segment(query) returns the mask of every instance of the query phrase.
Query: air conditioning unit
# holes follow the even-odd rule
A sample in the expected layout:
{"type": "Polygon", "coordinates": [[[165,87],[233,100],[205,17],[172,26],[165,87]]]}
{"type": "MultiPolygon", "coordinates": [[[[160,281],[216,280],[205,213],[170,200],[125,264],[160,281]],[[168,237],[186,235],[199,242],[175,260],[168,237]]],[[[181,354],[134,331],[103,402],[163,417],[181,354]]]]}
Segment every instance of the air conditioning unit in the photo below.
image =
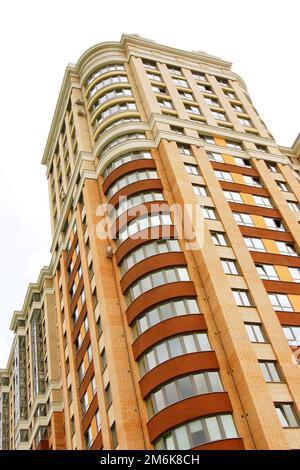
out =
{"type": "Polygon", "coordinates": [[[108,258],[112,258],[113,256],[113,251],[111,246],[109,246],[107,247],[106,256],[108,258]]]}

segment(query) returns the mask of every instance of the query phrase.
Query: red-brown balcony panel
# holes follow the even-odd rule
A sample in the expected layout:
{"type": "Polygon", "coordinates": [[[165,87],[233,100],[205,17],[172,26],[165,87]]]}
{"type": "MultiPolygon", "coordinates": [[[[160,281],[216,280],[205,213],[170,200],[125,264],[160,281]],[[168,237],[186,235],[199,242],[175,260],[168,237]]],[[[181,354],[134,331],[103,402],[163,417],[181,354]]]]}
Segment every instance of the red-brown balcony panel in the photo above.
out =
{"type": "Polygon", "coordinates": [[[132,346],[135,359],[137,360],[147,349],[165,339],[175,335],[198,331],[207,331],[207,326],[203,314],[190,314],[179,316],[165,320],[157,324],[146,331],[135,340],[132,346]]]}
{"type": "Polygon", "coordinates": [[[141,159],[137,160],[133,160],[120,166],[111,172],[103,181],[102,187],[104,194],[114,182],[124,175],[136,171],[143,169],[156,169],[156,165],[154,159],[141,159]]]}
{"type": "Polygon", "coordinates": [[[103,443],[102,434],[100,430],[94,441],[92,447],[91,445],[91,450],[99,450],[103,449],[103,443]]]}
{"type": "Polygon", "coordinates": [[[173,404],[162,410],[151,418],[147,424],[150,440],[152,443],[163,434],[172,429],[186,422],[202,417],[223,413],[232,413],[232,406],[227,392],[219,392],[217,393],[209,393],[188,398],[173,404]]]}
{"type": "Polygon", "coordinates": [[[91,380],[93,376],[94,372],[94,365],[92,360],[91,363],[89,365],[85,375],[79,387],[79,399],[82,400],[83,396],[87,389],[87,387],[91,380]]]}
{"type": "Polygon", "coordinates": [[[248,168],[234,165],[226,163],[216,162],[212,161],[211,163],[212,167],[216,170],[226,171],[255,177],[259,177],[259,175],[256,169],[252,168],[248,168]]]}
{"type": "Polygon", "coordinates": [[[276,209],[261,207],[253,205],[240,204],[231,202],[229,202],[230,207],[232,211],[250,214],[257,215],[279,219],[281,218],[281,216],[280,212],[276,209]]]}
{"type": "Polygon", "coordinates": [[[261,238],[269,239],[273,240],[284,241],[289,242],[287,243],[293,242],[293,238],[291,234],[288,232],[267,229],[256,227],[250,227],[239,225],[240,230],[243,236],[261,238]]]}
{"type": "Polygon", "coordinates": [[[269,191],[265,188],[256,187],[244,184],[241,184],[233,182],[229,182],[220,180],[219,182],[223,190],[236,191],[243,193],[251,194],[256,195],[267,197],[271,197],[269,191]]]}
{"type": "Polygon", "coordinates": [[[82,421],[83,427],[83,433],[85,434],[92,420],[95,415],[98,408],[98,404],[97,395],[94,395],[94,396],[90,405],[84,416],[82,421]]]}
{"type": "Polygon", "coordinates": [[[281,312],[277,311],[276,313],[279,321],[282,326],[300,326],[300,312],[281,312]]]}
{"type": "Polygon", "coordinates": [[[127,185],[122,188],[109,199],[109,204],[115,206],[119,204],[120,198],[124,197],[128,197],[134,194],[139,193],[144,191],[148,191],[161,189],[162,191],[163,187],[161,181],[156,178],[154,179],[144,179],[127,185]]]}
{"type": "Polygon", "coordinates": [[[135,206],[122,214],[112,223],[111,227],[112,233],[117,233],[125,226],[134,219],[138,218],[143,215],[151,214],[164,213],[170,213],[170,209],[168,205],[165,201],[151,201],[135,206]]]}
{"type": "Polygon", "coordinates": [[[177,377],[188,374],[208,370],[214,370],[219,369],[219,364],[216,355],[214,351],[207,351],[205,352],[198,352],[182,355],[171,359],[160,364],[143,376],[139,383],[140,383],[141,394],[143,399],[149,395],[155,389],[165,383],[177,377]]]}
{"type": "Polygon", "coordinates": [[[251,255],[254,262],[257,263],[278,265],[294,267],[300,267],[300,257],[289,256],[278,254],[274,254],[262,252],[260,252],[250,251],[251,255]]]}
{"type": "Polygon", "coordinates": [[[182,297],[196,296],[196,291],[193,282],[189,281],[180,281],[167,284],[151,289],[138,297],[131,304],[128,308],[126,312],[127,319],[129,324],[130,324],[134,321],[136,317],[149,308],[157,304],[166,300],[175,298],[182,297]]]}
{"type": "Polygon", "coordinates": [[[215,441],[205,444],[203,444],[192,449],[193,450],[204,450],[202,451],[209,450],[217,450],[215,451],[222,450],[245,450],[244,443],[243,445],[243,440],[240,438],[229,438],[231,439],[227,439],[216,441],[215,441]]]}
{"type": "Polygon", "coordinates": [[[115,255],[118,265],[126,255],[139,246],[152,240],[160,239],[165,238],[176,238],[176,228],[172,225],[159,225],[161,226],[151,227],[143,230],[139,232],[139,236],[135,238],[130,237],[121,244],[116,251],[115,255]]]}
{"type": "Polygon", "coordinates": [[[169,252],[171,253],[166,253],[154,255],[141,261],[128,270],[121,280],[121,288],[123,293],[127,290],[130,285],[144,275],[153,271],[164,268],[181,265],[186,266],[187,262],[185,256],[183,252],[169,252]]]}
{"type": "Polygon", "coordinates": [[[276,293],[291,294],[300,295],[300,285],[299,283],[291,282],[277,281],[267,280],[263,280],[264,286],[267,291],[267,292],[276,293]]]}

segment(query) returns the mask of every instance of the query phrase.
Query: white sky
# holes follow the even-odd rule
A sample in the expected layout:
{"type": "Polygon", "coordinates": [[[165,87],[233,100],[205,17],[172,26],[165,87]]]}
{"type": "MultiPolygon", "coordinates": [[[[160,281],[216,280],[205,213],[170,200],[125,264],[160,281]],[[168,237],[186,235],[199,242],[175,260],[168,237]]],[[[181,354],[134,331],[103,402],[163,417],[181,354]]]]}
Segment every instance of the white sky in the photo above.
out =
{"type": "Polygon", "coordinates": [[[0,82],[2,109],[0,116],[1,147],[0,170],[0,200],[1,222],[0,238],[1,256],[0,283],[0,368],[6,365],[12,337],[9,326],[13,311],[21,308],[29,282],[36,282],[41,267],[49,263],[50,235],[48,192],[44,168],[40,164],[65,68],[69,62],[75,63],[83,52],[94,44],[110,40],[119,41],[122,33],[135,33],[160,43],[188,50],[201,50],[233,62],[233,70],[243,77],[256,107],[277,141],[283,145],[292,145],[300,129],[298,111],[300,90],[299,31],[300,4],[299,0],[253,0],[249,1],[233,0],[160,0],[142,1],[132,0],[108,2],[91,0],[9,0],[0,4],[0,47],[1,67],[0,82]]]}

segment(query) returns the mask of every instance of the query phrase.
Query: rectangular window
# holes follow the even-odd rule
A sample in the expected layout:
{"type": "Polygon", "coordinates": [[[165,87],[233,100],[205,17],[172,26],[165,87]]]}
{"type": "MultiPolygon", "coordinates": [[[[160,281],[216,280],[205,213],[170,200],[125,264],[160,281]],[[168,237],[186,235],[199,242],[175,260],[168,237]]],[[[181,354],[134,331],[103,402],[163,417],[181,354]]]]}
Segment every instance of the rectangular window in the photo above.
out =
{"type": "Polygon", "coordinates": [[[218,179],[223,181],[232,182],[233,182],[233,179],[231,173],[224,171],[215,170],[215,174],[218,179]]]}
{"type": "Polygon", "coordinates": [[[256,196],[254,195],[253,197],[256,205],[262,207],[273,208],[271,201],[269,198],[260,196],[256,196]]]}
{"type": "Polygon", "coordinates": [[[211,136],[210,136],[199,134],[199,138],[206,143],[213,145],[215,145],[215,141],[213,137],[211,136]]]}
{"type": "Polygon", "coordinates": [[[294,202],[291,202],[287,201],[287,203],[290,209],[294,212],[300,212],[300,209],[298,204],[294,202]]]}
{"type": "Polygon", "coordinates": [[[212,239],[215,245],[218,246],[228,246],[228,245],[225,238],[224,234],[221,232],[211,232],[212,239]]]}
{"type": "Polygon", "coordinates": [[[282,427],[287,428],[296,428],[300,426],[299,418],[296,413],[293,403],[276,403],[275,406],[276,412],[282,426],[282,427]]]}
{"type": "Polygon", "coordinates": [[[194,99],[194,96],[190,93],[185,91],[179,90],[178,89],[178,93],[180,97],[184,100],[192,101],[196,101],[194,99]]]}
{"type": "Polygon", "coordinates": [[[255,225],[250,214],[241,213],[233,212],[233,215],[235,220],[238,225],[248,226],[250,227],[254,227],[255,225]]]}
{"type": "Polygon", "coordinates": [[[285,231],[285,228],[281,219],[276,219],[268,217],[263,217],[265,223],[268,229],[273,230],[285,231]]]}
{"type": "Polygon", "coordinates": [[[275,241],[277,247],[280,253],[280,254],[284,255],[293,256],[297,256],[297,254],[294,245],[290,243],[275,241]]]}
{"type": "Polygon", "coordinates": [[[227,121],[227,118],[225,112],[213,111],[212,110],[212,114],[216,120],[227,121]]]}
{"type": "Polygon", "coordinates": [[[245,323],[245,327],[249,338],[251,342],[256,343],[267,343],[266,338],[261,324],[247,323],[245,323]]]}
{"type": "Polygon", "coordinates": [[[260,366],[264,377],[267,383],[268,382],[282,382],[278,368],[276,361],[259,361],[260,366]]]}
{"type": "Polygon", "coordinates": [[[197,165],[189,164],[185,164],[185,167],[188,174],[195,175],[200,175],[198,166],[197,165]]]}
{"type": "Polygon", "coordinates": [[[268,293],[268,296],[271,303],[275,311],[293,312],[294,310],[287,295],[286,294],[268,293]]]}
{"type": "Polygon", "coordinates": [[[201,196],[208,196],[205,186],[195,184],[191,185],[193,186],[194,191],[196,195],[201,196]]]}
{"type": "Polygon", "coordinates": [[[245,127],[253,127],[251,120],[247,118],[239,118],[239,120],[240,124],[244,126],[245,127]]]}
{"type": "Polygon", "coordinates": [[[268,151],[267,146],[258,144],[255,144],[256,148],[258,151],[266,153],[268,151]]]}
{"type": "Polygon", "coordinates": [[[281,191],[286,192],[290,191],[289,190],[286,184],[286,182],[278,181],[276,181],[277,185],[281,191]]]}
{"type": "Polygon", "coordinates": [[[188,82],[187,84],[186,80],[181,79],[173,78],[173,83],[177,86],[188,88],[188,82]]]}
{"type": "Polygon", "coordinates": [[[230,191],[224,190],[223,192],[226,199],[228,201],[236,203],[243,204],[243,200],[240,193],[235,191],[230,191]]]}
{"type": "Polygon", "coordinates": [[[263,264],[256,264],[256,268],[259,275],[261,279],[270,280],[275,280],[275,281],[279,280],[279,278],[275,269],[273,265],[263,264]]]}
{"type": "Polygon", "coordinates": [[[249,159],[242,158],[238,157],[234,157],[235,165],[236,165],[244,167],[249,167],[247,168],[251,167],[251,163],[249,159]]]}
{"type": "Polygon", "coordinates": [[[251,303],[249,297],[248,292],[244,290],[232,289],[232,292],[237,305],[237,306],[246,307],[250,307],[251,305],[251,303]]]}
{"type": "Polygon", "coordinates": [[[106,400],[107,408],[107,409],[111,406],[112,402],[112,398],[111,389],[110,383],[108,383],[105,389],[106,400]]]}
{"type": "Polygon", "coordinates": [[[111,427],[110,430],[111,428],[111,433],[112,439],[113,447],[115,450],[118,445],[118,440],[116,426],[115,422],[114,422],[111,427]]]}
{"type": "Polygon", "coordinates": [[[298,268],[290,267],[288,268],[291,275],[293,279],[293,282],[300,283],[300,269],[298,268]]]}
{"type": "Polygon", "coordinates": [[[259,179],[251,176],[243,175],[244,180],[246,185],[257,187],[262,187],[262,186],[259,179]]]}
{"type": "Polygon", "coordinates": [[[170,126],[170,130],[175,133],[179,135],[184,135],[184,128],[175,126],[170,126]]]}
{"type": "Polygon", "coordinates": [[[101,353],[101,354],[102,370],[104,371],[106,369],[107,365],[107,360],[105,348],[104,348],[101,353]]]}
{"type": "Polygon", "coordinates": [[[243,143],[234,141],[226,140],[226,146],[233,149],[242,150],[243,148],[242,144],[243,143]]]}
{"type": "Polygon", "coordinates": [[[199,107],[187,104],[183,105],[185,106],[186,111],[192,114],[197,115],[201,115],[201,113],[199,107]]]}
{"type": "Polygon", "coordinates": [[[266,164],[269,170],[274,173],[277,173],[277,164],[273,162],[267,162],[266,164]]]}
{"type": "Polygon", "coordinates": [[[160,106],[164,108],[173,109],[173,105],[171,101],[166,99],[158,98],[157,100],[160,106]]]}
{"type": "Polygon", "coordinates": [[[179,152],[185,155],[192,155],[191,147],[189,145],[185,144],[177,143],[177,146],[179,150],[179,152]]]}
{"type": "Polygon", "coordinates": [[[214,152],[209,152],[207,153],[209,160],[218,162],[223,163],[224,163],[224,159],[222,155],[218,153],[214,152]]]}
{"type": "Polygon", "coordinates": [[[214,209],[210,207],[201,207],[201,210],[203,215],[205,219],[216,220],[217,220],[216,214],[214,209]]]}
{"type": "Polygon", "coordinates": [[[235,111],[239,113],[245,113],[245,111],[241,105],[235,104],[232,103],[231,105],[234,110],[235,111]]]}
{"type": "Polygon", "coordinates": [[[239,272],[235,261],[233,260],[225,259],[221,259],[221,263],[226,274],[235,275],[239,275],[239,272]]]}
{"type": "Polygon", "coordinates": [[[300,327],[296,326],[284,326],[283,329],[285,335],[287,340],[288,340],[289,345],[292,346],[296,347],[300,346],[300,327]]]}

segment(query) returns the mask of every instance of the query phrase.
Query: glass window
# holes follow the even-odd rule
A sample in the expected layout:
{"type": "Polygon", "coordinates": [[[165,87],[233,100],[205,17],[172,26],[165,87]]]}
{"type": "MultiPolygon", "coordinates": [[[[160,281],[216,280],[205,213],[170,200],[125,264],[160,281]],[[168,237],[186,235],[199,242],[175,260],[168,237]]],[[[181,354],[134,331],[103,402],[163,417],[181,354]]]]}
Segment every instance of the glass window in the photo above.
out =
{"type": "Polygon", "coordinates": [[[186,377],[185,377],[178,379],[178,385],[181,397],[182,397],[182,399],[190,397],[195,394],[195,390],[194,389],[193,384],[190,377],[188,376],[186,377]]]}
{"type": "Polygon", "coordinates": [[[198,374],[197,373],[194,377],[195,382],[198,395],[199,394],[205,394],[209,392],[208,386],[206,381],[205,379],[205,375],[202,373],[198,374]]]}
{"type": "Polygon", "coordinates": [[[185,348],[187,353],[192,353],[197,351],[197,344],[196,346],[195,340],[193,335],[187,335],[183,337],[184,341],[185,348]]]}
{"type": "Polygon", "coordinates": [[[273,361],[260,361],[259,363],[266,382],[281,382],[281,380],[279,372],[276,363],[273,361]]]}
{"type": "Polygon", "coordinates": [[[203,427],[202,420],[197,420],[191,423],[190,422],[189,428],[190,430],[192,447],[195,447],[205,442],[206,441],[204,429],[203,427]]]}
{"type": "Polygon", "coordinates": [[[224,234],[220,232],[211,232],[212,239],[215,245],[220,246],[227,246],[227,243],[224,234]]]}
{"type": "Polygon", "coordinates": [[[266,343],[266,339],[261,325],[259,324],[253,324],[247,323],[249,324],[245,324],[245,327],[249,338],[251,342],[266,343]]]}
{"type": "MultiPolygon", "coordinates": [[[[167,348],[166,343],[162,343],[156,346],[156,350],[159,361],[159,363],[161,363],[169,359],[169,354],[167,348]]],[[[176,350],[175,345],[173,342],[173,348],[174,352],[176,350]]],[[[180,353],[181,352],[177,353],[180,354],[180,353]]]]}
{"type": "Polygon", "coordinates": [[[165,403],[162,390],[158,390],[158,391],[153,393],[154,403],[155,401],[156,412],[158,412],[162,409],[165,408],[165,403]]]}
{"type": "Polygon", "coordinates": [[[176,387],[175,382],[171,382],[171,383],[165,385],[165,388],[164,386],[167,401],[168,405],[170,405],[178,401],[178,395],[176,387]]]}
{"type": "Polygon", "coordinates": [[[185,450],[189,449],[190,448],[190,444],[186,427],[184,426],[180,426],[175,430],[175,434],[178,445],[180,449],[185,450]]]}
{"type": "Polygon", "coordinates": [[[249,299],[247,291],[240,290],[236,290],[232,289],[232,292],[236,302],[237,306],[251,306],[251,303],[249,299]]]}
{"type": "Polygon", "coordinates": [[[219,372],[215,371],[217,372],[209,372],[208,375],[209,380],[210,384],[212,390],[216,392],[221,392],[224,390],[221,381],[220,377],[219,372]]]}
{"type": "Polygon", "coordinates": [[[292,403],[278,403],[274,405],[279,419],[283,427],[299,427],[300,423],[299,424],[299,419],[295,411],[294,406],[292,403]]]}
{"type": "Polygon", "coordinates": [[[208,431],[209,437],[211,441],[223,439],[220,431],[219,424],[216,417],[214,416],[215,417],[206,418],[206,423],[208,431]]]}
{"type": "Polygon", "coordinates": [[[268,265],[256,264],[256,268],[259,275],[261,279],[275,280],[279,280],[277,273],[273,265],[268,265]]]}
{"type": "MultiPolygon", "coordinates": [[[[179,337],[171,339],[168,342],[170,348],[171,356],[172,357],[176,357],[183,354],[183,350],[181,342],[179,337]]],[[[186,338],[187,337],[184,337],[184,341],[186,338]]],[[[189,350],[188,352],[190,352],[189,350]]]]}
{"type": "Polygon", "coordinates": [[[226,438],[234,438],[238,437],[238,436],[234,423],[232,416],[233,415],[227,414],[223,414],[225,415],[220,415],[220,417],[225,433],[226,438]]]}
{"type": "Polygon", "coordinates": [[[200,349],[202,351],[207,351],[211,350],[211,348],[208,337],[206,333],[197,333],[196,335],[198,343],[199,343],[200,349]]]}
{"type": "Polygon", "coordinates": [[[294,310],[287,295],[285,294],[269,293],[268,295],[274,309],[274,310],[281,311],[285,311],[289,312],[294,311],[294,310]]]}

